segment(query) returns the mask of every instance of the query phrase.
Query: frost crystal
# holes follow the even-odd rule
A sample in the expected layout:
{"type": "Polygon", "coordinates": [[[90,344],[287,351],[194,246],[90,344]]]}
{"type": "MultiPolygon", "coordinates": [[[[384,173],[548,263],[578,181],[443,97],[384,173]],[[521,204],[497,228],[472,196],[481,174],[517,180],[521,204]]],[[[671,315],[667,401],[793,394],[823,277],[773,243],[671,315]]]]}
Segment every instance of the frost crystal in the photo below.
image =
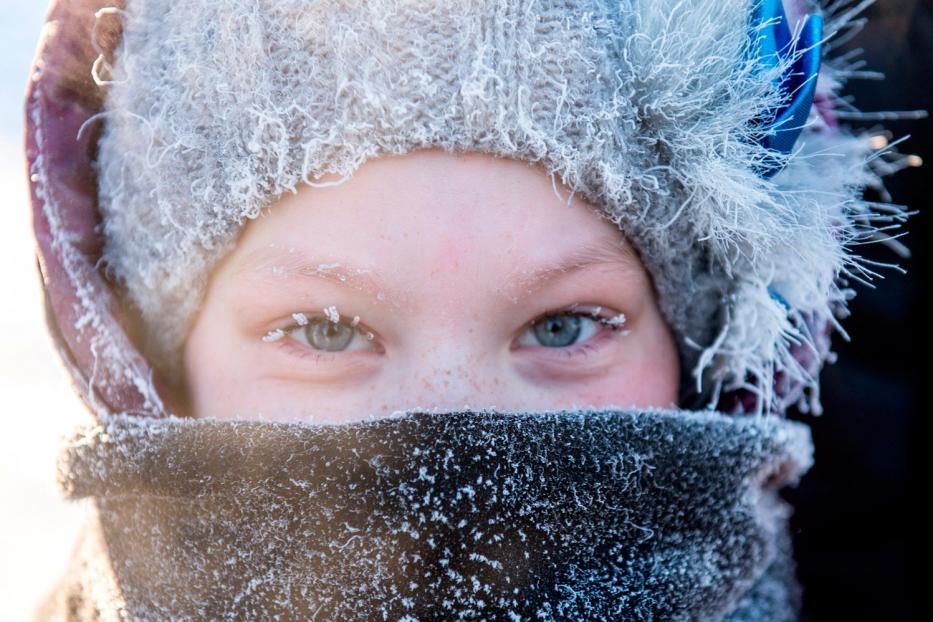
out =
{"type": "Polygon", "coordinates": [[[324,309],[325,314],[331,322],[337,323],[340,319],[340,316],[335,306],[331,305],[324,309]]]}
{"type": "Polygon", "coordinates": [[[299,313],[293,313],[292,316],[296,323],[300,326],[305,326],[309,323],[306,315],[302,313],[298,312],[299,313]]]}
{"type": "Polygon", "coordinates": [[[268,333],[261,338],[265,342],[272,342],[277,341],[283,338],[285,334],[283,330],[278,328],[268,332],[268,333]]]}
{"type": "Polygon", "coordinates": [[[605,323],[611,326],[621,326],[627,320],[624,313],[619,314],[606,320],[605,319],[605,323]]]}

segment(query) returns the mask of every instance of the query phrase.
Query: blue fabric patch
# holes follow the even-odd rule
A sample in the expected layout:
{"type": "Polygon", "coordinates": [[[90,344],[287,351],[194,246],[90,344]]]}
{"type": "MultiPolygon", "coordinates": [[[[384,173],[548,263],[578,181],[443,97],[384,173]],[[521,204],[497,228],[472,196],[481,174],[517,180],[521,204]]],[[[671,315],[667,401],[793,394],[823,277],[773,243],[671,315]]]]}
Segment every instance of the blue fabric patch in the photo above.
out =
{"type": "Polygon", "coordinates": [[[783,306],[786,310],[790,310],[790,306],[784,297],[775,290],[773,286],[768,286],[767,290],[771,298],[775,300],[783,306]]]}
{"type": "MultiPolygon", "coordinates": [[[[777,110],[765,110],[760,117],[761,133],[758,142],[764,147],[785,154],[790,154],[806,122],[813,103],[817,78],[821,64],[823,20],[821,15],[812,14],[807,16],[797,41],[796,49],[806,50],[780,79],[782,90],[789,95],[789,100],[777,110]]],[[[757,24],[772,21],[767,27],[758,31],[761,45],[761,60],[774,67],[792,53],[792,35],[781,0],[764,0],[756,9],[753,23],[757,24]]],[[[781,166],[774,164],[758,166],[758,174],[769,179],[781,170],[781,166]]]]}

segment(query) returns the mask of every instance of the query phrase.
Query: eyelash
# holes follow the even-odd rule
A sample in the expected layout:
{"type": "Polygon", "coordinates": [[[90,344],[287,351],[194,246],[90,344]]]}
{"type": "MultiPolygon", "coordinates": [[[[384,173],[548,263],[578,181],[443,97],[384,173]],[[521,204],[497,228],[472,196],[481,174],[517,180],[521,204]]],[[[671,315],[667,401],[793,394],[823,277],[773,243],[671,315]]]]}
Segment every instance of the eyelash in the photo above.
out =
{"type": "MultiPolygon", "coordinates": [[[[624,322],[619,323],[611,321],[620,314],[604,315],[594,311],[573,311],[580,305],[572,305],[569,307],[547,310],[534,320],[530,321],[523,327],[523,331],[532,327],[534,323],[552,316],[567,316],[582,317],[593,320],[609,328],[610,332],[601,331],[581,345],[561,348],[547,348],[565,359],[585,358],[602,347],[607,339],[628,334],[628,330],[624,328],[624,322]]],[[[303,346],[296,343],[287,334],[301,325],[294,323],[281,329],[286,335],[275,343],[288,352],[301,358],[309,358],[317,362],[331,362],[336,359],[338,353],[331,353],[303,346]]],[[[371,331],[360,322],[354,327],[364,334],[371,331]]],[[[316,318],[321,314],[313,313],[306,314],[309,320],[316,318]]]]}
{"type": "MultiPolygon", "coordinates": [[[[330,362],[334,361],[339,353],[332,353],[301,345],[292,340],[288,335],[292,330],[303,327],[296,322],[281,329],[286,335],[275,343],[291,354],[296,355],[301,358],[309,358],[317,362],[330,362]]],[[[368,332],[372,332],[362,322],[358,322],[354,328],[364,335],[368,332]]],[[[322,317],[323,313],[307,313],[305,314],[309,321],[322,317]]]]}
{"type": "MultiPolygon", "coordinates": [[[[546,311],[537,318],[526,324],[522,330],[526,330],[531,327],[537,322],[552,316],[567,316],[582,317],[593,320],[609,328],[610,332],[601,331],[579,346],[570,346],[562,348],[546,348],[555,351],[556,355],[566,359],[584,358],[603,347],[605,341],[612,338],[628,334],[629,330],[624,327],[624,322],[612,322],[613,318],[617,317],[621,314],[604,315],[594,311],[573,311],[580,305],[576,304],[571,306],[546,311]]],[[[596,308],[602,309],[601,305],[596,308]]]]}

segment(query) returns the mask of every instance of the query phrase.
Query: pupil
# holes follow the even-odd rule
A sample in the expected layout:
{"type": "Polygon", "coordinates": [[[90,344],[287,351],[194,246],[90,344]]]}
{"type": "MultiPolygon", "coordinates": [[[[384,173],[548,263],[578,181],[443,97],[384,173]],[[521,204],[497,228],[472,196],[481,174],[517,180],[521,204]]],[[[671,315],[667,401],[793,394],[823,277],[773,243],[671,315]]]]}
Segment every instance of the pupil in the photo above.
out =
{"type": "Polygon", "coordinates": [[[318,349],[330,351],[337,351],[341,350],[347,346],[351,340],[355,329],[345,324],[332,322],[329,318],[315,318],[306,326],[306,335],[309,342],[312,346],[318,349]]]}
{"type": "Polygon", "coordinates": [[[535,336],[541,344],[550,347],[565,347],[573,343],[581,332],[581,317],[572,315],[546,317],[544,321],[535,323],[534,328],[535,336]]]}

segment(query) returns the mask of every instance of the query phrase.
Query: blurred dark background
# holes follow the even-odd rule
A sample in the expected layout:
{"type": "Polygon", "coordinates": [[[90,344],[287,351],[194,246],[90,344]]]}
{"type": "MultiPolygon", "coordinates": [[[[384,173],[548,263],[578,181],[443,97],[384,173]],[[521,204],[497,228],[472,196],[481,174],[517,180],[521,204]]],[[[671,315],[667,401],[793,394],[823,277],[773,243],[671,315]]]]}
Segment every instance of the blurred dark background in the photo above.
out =
{"type": "MultiPolygon", "coordinates": [[[[933,122],[926,120],[846,121],[852,126],[869,129],[884,125],[896,138],[911,136],[896,149],[923,157],[924,167],[906,169],[884,180],[894,202],[919,211],[901,228],[909,233],[899,240],[911,249],[911,258],[901,260],[882,244],[861,247],[864,255],[872,260],[900,263],[907,275],[885,268],[873,289],[854,283],[857,296],[850,302],[851,316],[841,322],[852,338],[847,344],[837,333],[833,342],[838,362],[823,369],[823,414],[817,417],[794,413],[790,416],[811,425],[815,448],[815,465],[796,488],[781,493],[796,509],[791,521],[798,577],[804,589],[804,622],[832,620],[919,620],[927,608],[921,599],[921,557],[926,549],[928,519],[922,508],[929,490],[921,445],[928,436],[923,396],[929,339],[923,301],[929,273],[930,202],[928,195],[933,175],[933,122]]],[[[884,72],[886,80],[851,80],[843,91],[852,95],[855,106],[864,112],[924,109],[933,113],[933,0],[878,0],[863,14],[869,18],[867,26],[842,49],[863,48],[864,69],[884,72]]]]}

